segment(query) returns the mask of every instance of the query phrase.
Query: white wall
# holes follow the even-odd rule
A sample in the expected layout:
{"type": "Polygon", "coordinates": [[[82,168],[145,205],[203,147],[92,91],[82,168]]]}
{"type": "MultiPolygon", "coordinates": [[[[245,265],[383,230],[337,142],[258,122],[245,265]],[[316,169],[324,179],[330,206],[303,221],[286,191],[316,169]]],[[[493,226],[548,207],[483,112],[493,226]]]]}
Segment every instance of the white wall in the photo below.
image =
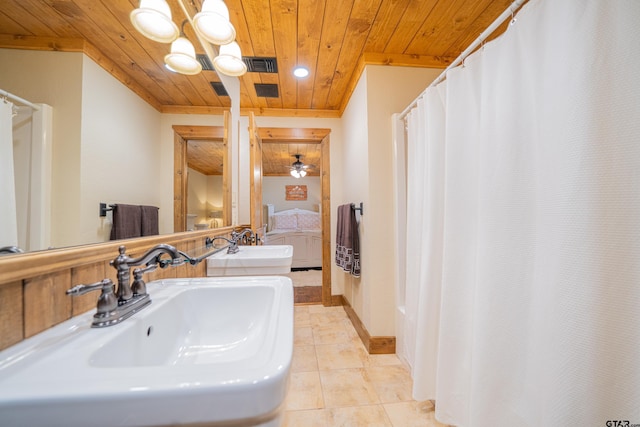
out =
{"type": "Polygon", "coordinates": [[[267,176],[263,177],[262,188],[262,198],[263,204],[273,204],[276,212],[283,210],[296,208],[314,211],[321,204],[321,182],[319,176],[307,176],[297,179],[290,176],[267,176]],[[285,189],[287,185],[307,185],[307,201],[291,201],[286,200],[285,189]]]}
{"type": "Polygon", "coordinates": [[[370,333],[374,334],[370,327],[370,284],[373,280],[371,265],[376,261],[372,256],[372,249],[369,244],[367,231],[372,230],[372,236],[377,232],[377,225],[370,221],[368,154],[369,148],[369,136],[367,122],[367,80],[368,70],[365,68],[342,117],[345,143],[340,149],[342,173],[344,179],[342,183],[343,193],[340,198],[332,198],[332,202],[336,207],[343,204],[364,202],[364,214],[360,219],[359,231],[360,236],[361,274],[359,279],[353,277],[334,265],[332,273],[335,284],[341,284],[344,290],[344,295],[365,325],[370,333]]]}
{"type": "Polygon", "coordinates": [[[395,238],[394,229],[390,222],[394,219],[393,155],[392,114],[400,112],[440,74],[441,70],[405,67],[367,66],[360,79],[343,115],[343,124],[345,145],[343,151],[344,159],[342,175],[348,178],[343,182],[344,196],[337,204],[363,201],[365,214],[361,217],[360,228],[362,272],[360,280],[337,275],[338,280],[343,280],[344,294],[372,336],[395,336],[395,252],[393,244],[395,238]],[[346,163],[350,159],[359,159],[358,164],[346,163]]]}
{"type": "Polygon", "coordinates": [[[80,243],[109,241],[112,215],[102,218],[97,214],[100,202],[160,206],[161,197],[165,192],[160,183],[163,172],[160,167],[160,153],[157,148],[160,137],[160,113],[100,67],[88,57],[84,56],[82,86],[81,153],[81,172],[80,243]]]}

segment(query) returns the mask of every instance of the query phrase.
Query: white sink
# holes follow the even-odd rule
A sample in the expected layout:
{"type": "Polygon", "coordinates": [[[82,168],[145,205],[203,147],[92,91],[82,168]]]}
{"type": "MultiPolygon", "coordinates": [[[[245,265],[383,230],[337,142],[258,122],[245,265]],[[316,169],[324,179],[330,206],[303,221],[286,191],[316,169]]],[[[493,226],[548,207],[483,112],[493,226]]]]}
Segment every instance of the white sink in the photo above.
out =
{"type": "Polygon", "coordinates": [[[239,246],[239,251],[234,254],[229,254],[224,250],[207,258],[207,276],[230,276],[255,275],[288,274],[291,268],[293,253],[293,246],[289,245],[262,245],[260,246],[239,246]]]}
{"type": "Polygon", "coordinates": [[[263,426],[279,425],[279,417],[286,393],[293,346],[293,296],[291,280],[285,277],[269,276],[265,277],[174,279],[151,282],[147,286],[153,304],[120,324],[102,329],[90,328],[93,312],[83,314],[22,342],[0,353],[0,426],[151,426],[204,423],[216,425],[263,426]]]}

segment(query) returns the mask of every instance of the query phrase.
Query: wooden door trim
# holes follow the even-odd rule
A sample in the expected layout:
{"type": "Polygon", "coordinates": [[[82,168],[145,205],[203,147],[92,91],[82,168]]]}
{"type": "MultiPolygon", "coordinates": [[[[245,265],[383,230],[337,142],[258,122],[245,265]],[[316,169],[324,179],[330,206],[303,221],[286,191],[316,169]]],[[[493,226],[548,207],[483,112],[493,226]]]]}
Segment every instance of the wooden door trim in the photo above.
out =
{"type": "Polygon", "coordinates": [[[186,231],[187,202],[186,198],[188,178],[187,169],[186,145],[188,140],[211,140],[223,142],[225,148],[223,156],[224,169],[223,174],[223,226],[230,225],[231,217],[230,176],[229,163],[231,147],[228,140],[229,114],[226,110],[224,116],[224,126],[206,126],[176,125],[172,126],[174,133],[174,232],[186,231]]]}
{"type": "Polygon", "coordinates": [[[263,144],[272,143],[311,143],[320,144],[321,152],[321,167],[320,175],[321,179],[322,243],[322,305],[329,306],[335,305],[331,287],[331,221],[330,176],[330,137],[331,129],[321,128],[258,128],[257,133],[263,144]]]}

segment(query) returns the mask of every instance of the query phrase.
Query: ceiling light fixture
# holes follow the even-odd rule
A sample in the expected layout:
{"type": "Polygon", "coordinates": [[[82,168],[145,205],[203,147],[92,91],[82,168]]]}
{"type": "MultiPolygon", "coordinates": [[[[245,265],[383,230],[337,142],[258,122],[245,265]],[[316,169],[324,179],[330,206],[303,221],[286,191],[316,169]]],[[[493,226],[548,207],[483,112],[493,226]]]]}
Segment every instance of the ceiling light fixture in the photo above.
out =
{"type": "Polygon", "coordinates": [[[301,78],[307,77],[309,75],[309,71],[307,68],[299,66],[300,67],[296,67],[293,72],[294,76],[301,78]]]}
{"type": "Polygon", "coordinates": [[[138,8],[133,10],[130,14],[130,19],[134,27],[144,36],[152,40],[163,43],[172,43],[179,35],[179,31],[177,26],[172,20],[171,11],[169,6],[165,0],[141,0],[138,8]]]}
{"type": "Polygon", "coordinates": [[[245,74],[247,70],[246,65],[242,59],[241,51],[238,43],[234,41],[230,43],[220,46],[219,51],[219,55],[213,59],[213,64],[217,71],[229,76],[240,76],[245,74]]]}
{"type": "Polygon", "coordinates": [[[202,67],[200,63],[196,58],[194,46],[192,44],[187,38],[182,35],[173,42],[171,46],[171,52],[165,56],[164,60],[168,69],[172,71],[187,75],[194,75],[199,73],[202,71],[202,67]]]}
{"type": "Polygon", "coordinates": [[[307,173],[305,169],[309,166],[306,165],[300,161],[300,157],[303,155],[297,154],[293,156],[297,159],[292,164],[290,174],[295,178],[300,178],[305,177],[307,173]]]}
{"type": "Polygon", "coordinates": [[[222,0],[204,0],[201,11],[194,16],[194,26],[201,36],[206,40],[217,45],[225,45],[234,41],[236,34],[235,29],[231,23],[229,17],[229,11],[225,4],[222,0]]]}

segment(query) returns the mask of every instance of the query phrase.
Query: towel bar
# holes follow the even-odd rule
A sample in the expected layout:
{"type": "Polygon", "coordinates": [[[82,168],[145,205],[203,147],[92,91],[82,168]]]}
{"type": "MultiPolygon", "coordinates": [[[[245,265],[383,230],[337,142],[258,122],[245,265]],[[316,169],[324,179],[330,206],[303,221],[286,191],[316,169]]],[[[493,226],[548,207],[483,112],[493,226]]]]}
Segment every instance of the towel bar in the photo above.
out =
{"type": "Polygon", "coordinates": [[[360,202],[360,206],[358,207],[356,207],[355,203],[351,203],[351,207],[356,211],[360,210],[360,215],[363,215],[363,202],[360,202]]]}
{"type": "Polygon", "coordinates": [[[110,204],[108,208],[106,203],[100,203],[100,217],[106,217],[106,215],[108,211],[112,211],[115,207],[117,205],[113,204],[110,204]]]}

